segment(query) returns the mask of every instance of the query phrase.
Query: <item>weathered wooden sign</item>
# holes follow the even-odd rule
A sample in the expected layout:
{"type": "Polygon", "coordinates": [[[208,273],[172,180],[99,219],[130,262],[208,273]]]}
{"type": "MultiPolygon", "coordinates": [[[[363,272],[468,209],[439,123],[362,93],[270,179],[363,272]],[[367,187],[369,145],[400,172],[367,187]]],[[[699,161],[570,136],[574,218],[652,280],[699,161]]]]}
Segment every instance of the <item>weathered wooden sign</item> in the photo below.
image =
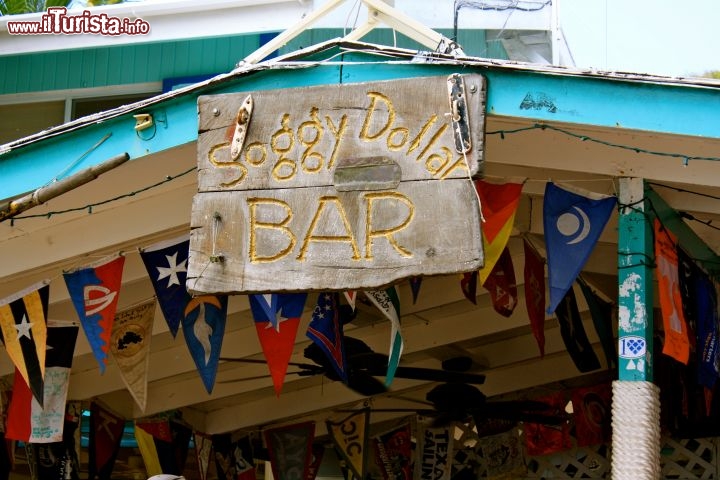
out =
{"type": "Polygon", "coordinates": [[[199,98],[198,191],[193,200],[187,288],[194,293],[241,293],[283,291],[337,290],[378,287],[408,276],[470,271],[482,267],[483,258],[478,201],[470,177],[480,176],[483,162],[486,87],[482,76],[470,74],[205,96],[199,98]]]}

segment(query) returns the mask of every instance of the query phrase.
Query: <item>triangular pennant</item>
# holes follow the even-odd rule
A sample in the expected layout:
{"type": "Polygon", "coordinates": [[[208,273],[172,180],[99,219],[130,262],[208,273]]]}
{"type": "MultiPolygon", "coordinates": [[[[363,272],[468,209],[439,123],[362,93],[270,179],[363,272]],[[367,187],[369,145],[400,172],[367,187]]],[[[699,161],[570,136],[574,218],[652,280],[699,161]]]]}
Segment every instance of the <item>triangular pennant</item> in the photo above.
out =
{"type": "Polygon", "coordinates": [[[102,480],[110,480],[114,466],[115,461],[120,450],[125,423],[124,419],[101,406],[94,401],[90,407],[89,453],[88,470],[88,478],[102,480]]]}
{"type": "Polygon", "coordinates": [[[461,277],[460,284],[461,289],[465,298],[471,302],[476,305],[477,303],[477,291],[478,271],[473,271],[471,272],[464,272],[461,277]]]}
{"type": "Polygon", "coordinates": [[[42,407],[33,396],[30,390],[16,369],[12,400],[9,404],[6,432],[6,438],[35,443],[50,443],[62,441],[67,395],[75,344],[79,327],[70,325],[48,326],[47,333],[47,354],[45,360],[44,403],[42,407]]]}
{"type": "Polygon", "coordinates": [[[481,208],[484,220],[482,227],[484,266],[478,273],[480,285],[484,284],[490,274],[508,242],[514,222],[515,213],[520,201],[523,186],[523,182],[494,183],[487,180],[475,180],[475,187],[481,202],[481,208]]]}
{"type": "Polygon", "coordinates": [[[312,461],[312,446],[314,438],[315,422],[305,422],[297,424],[268,429],[263,432],[270,457],[273,478],[277,480],[294,480],[306,478],[309,466],[312,461]]]}
{"type": "Polygon", "coordinates": [[[617,368],[617,352],[615,347],[615,343],[613,330],[612,313],[614,309],[613,304],[602,299],[584,280],[580,275],[578,281],[592,317],[594,327],[600,341],[609,368],[617,368]]]}
{"type": "MultiPolygon", "coordinates": [[[[559,425],[547,425],[538,423],[524,422],[523,427],[523,431],[525,439],[525,446],[527,455],[534,456],[547,455],[553,453],[570,449],[572,446],[570,436],[570,425],[567,421],[559,425]]],[[[564,392],[561,391],[535,400],[545,403],[553,407],[558,411],[564,411],[567,402],[564,392]]]]}
{"type": "Polygon", "coordinates": [[[41,282],[0,301],[0,329],[7,352],[20,375],[41,407],[44,393],[43,379],[45,375],[47,332],[46,322],[48,309],[49,289],[48,282],[41,282]]]}
{"type": "MultiPolygon", "coordinates": [[[[718,315],[716,286],[702,270],[693,264],[693,270],[691,280],[694,284],[693,293],[693,301],[697,315],[697,359],[698,363],[697,376],[698,383],[706,388],[711,399],[713,390],[718,379],[720,364],[720,334],[718,330],[720,322],[718,315]]],[[[710,406],[711,402],[705,403],[710,406]]]]}
{"type": "Polygon", "coordinates": [[[158,243],[140,250],[140,254],[152,283],[161,310],[171,333],[175,337],[184,316],[184,309],[192,297],[186,290],[187,265],[189,250],[189,235],[187,234],[178,238],[158,243]]]}
{"type": "Polygon", "coordinates": [[[325,448],[324,444],[320,443],[314,443],[312,447],[312,460],[309,466],[305,480],[315,480],[319,472],[320,467],[324,458],[325,448]]]}
{"type": "Polygon", "coordinates": [[[571,397],[575,427],[575,435],[578,447],[584,447],[594,445],[605,444],[611,440],[611,407],[612,391],[610,383],[604,383],[593,386],[578,388],[572,391],[571,397]]]}
{"type": "Polygon", "coordinates": [[[431,420],[418,422],[418,430],[415,469],[415,478],[431,478],[437,480],[451,480],[452,466],[454,454],[454,428],[452,423],[445,425],[435,427],[431,425],[431,420]]]}
{"type": "Polygon", "coordinates": [[[607,223],[618,201],[615,197],[596,194],[585,190],[562,188],[548,181],[545,191],[543,210],[543,218],[544,232],[547,254],[549,289],[549,302],[547,313],[552,314],[581,271],[607,223]]]}
{"type": "Polygon", "coordinates": [[[348,381],[343,332],[343,326],[339,316],[338,302],[339,298],[338,294],[326,292],[318,295],[317,304],[312,314],[312,318],[307,330],[306,334],[325,354],[330,361],[339,377],[346,383],[348,381]]]}
{"type": "Polygon", "coordinates": [[[555,314],[560,325],[560,333],[567,350],[578,370],[583,373],[598,369],[600,368],[600,363],[587,337],[582,321],[577,304],[574,289],[570,288],[566,293],[563,300],[557,308],[555,314]]]}
{"type": "Polygon", "coordinates": [[[544,332],[545,322],[545,284],[544,261],[527,239],[524,239],[524,253],[525,257],[524,274],[524,289],[525,301],[531,329],[538,345],[541,357],[544,357],[545,349],[545,336],[544,332]]]}
{"type": "Polygon", "coordinates": [[[64,277],[72,302],[79,317],[84,331],[96,359],[99,365],[100,373],[104,374],[107,363],[110,345],[110,338],[120,290],[125,256],[115,256],[74,271],[64,273],[64,277]]]}
{"type": "Polygon", "coordinates": [[[150,351],[154,318],[156,306],[156,300],[152,299],[141,304],[123,311],[116,314],[111,337],[111,351],[118,367],[123,381],[141,410],[145,410],[147,399],[147,378],[150,359],[150,351]]]}
{"type": "Polygon", "coordinates": [[[414,305],[417,301],[422,282],[422,277],[419,276],[409,277],[409,281],[414,305]]]}
{"type": "Polygon", "coordinates": [[[496,312],[503,316],[507,317],[511,316],[518,302],[518,296],[514,268],[511,254],[506,246],[491,273],[487,278],[483,286],[490,294],[493,306],[496,312]]]}
{"type": "Polygon", "coordinates": [[[355,477],[359,479],[365,479],[368,444],[369,439],[368,434],[370,423],[369,419],[370,413],[370,409],[364,409],[357,412],[352,413],[339,422],[334,422],[330,420],[326,421],[328,432],[342,458],[346,460],[348,467],[352,470],[355,477]]]}
{"type": "Polygon", "coordinates": [[[690,345],[687,324],[685,320],[682,306],[678,270],[677,241],[672,233],[662,226],[659,220],[655,219],[654,225],[655,243],[655,255],[657,267],[656,272],[658,283],[658,295],[663,319],[664,331],[664,341],[662,353],[671,357],[681,363],[687,365],[689,361],[690,345]]]}
{"type": "Polygon", "coordinates": [[[392,384],[402,353],[404,346],[401,329],[400,316],[400,305],[398,296],[395,287],[392,286],[384,290],[375,290],[365,291],[366,295],[371,301],[391,322],[391,334],[387,373],[386,374],[385,385],[388,387],[392,384]]]}
{"type": "Polygon", "coordinates": [[[212,437],[207,434],[199,432],[194,432],[193,435],[195,446],[196,458],[200,480],[207,480],[208,476],[208,471],[212,455],[212,437]]]}
{"type": "Polygon", "coordinates": [[[204,295],[192,298],[186,306],[182,323],[185,340],[207,392],[212,393],[215,381],[220,353],[226,324],[228,300],[227,295],[204,295]]]}
{"type": "Polygon", "coordinates": [[[353,290],[349,291],[347,291],[343,292],[346,300],[349,306],[351,307],[352,311],[355,311],[356,305],[356,303],[357,291],[353,290]]]}
{"type": "Polygon", "coordinates": [[[403,424],[391,430],[378,434],[372,438],[375,449],[375,454],[376,463],[380,470],[384,480],[412,480],[413,472],[412,464],[413,458],[413,446],[412,431],[410,422],[404,422],[403,424]]]}
{"type": "Polygon", "coordinates": [[[497,434],[480,437],[476,450],[479,450],[485,460],[487,478],[500,479],[527,478],[527,469],[523,453],[524,449],[516,428],[511,430],[497,434]]]}
{"type": "Polygon", "coordinates": [[[295,294],[271,294],[271,299],[264,295],[248,295],[258,337],[262,347],[274,385],[276,396],[280,395],[290,359],[292,355],[300,320],[307,297],[307,293],[299,293],[295,294]],[[275,311],[271,316],[265,306],[274,304],[275,311]]]}

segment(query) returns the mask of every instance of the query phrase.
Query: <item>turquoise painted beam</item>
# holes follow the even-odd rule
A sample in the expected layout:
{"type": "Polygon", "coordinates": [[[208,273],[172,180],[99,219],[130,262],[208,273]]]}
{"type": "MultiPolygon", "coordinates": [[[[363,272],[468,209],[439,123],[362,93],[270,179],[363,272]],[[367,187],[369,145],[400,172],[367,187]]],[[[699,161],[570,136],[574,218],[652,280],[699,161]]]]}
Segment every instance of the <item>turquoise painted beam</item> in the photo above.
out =
{"type": "Polygon", "coordinates": [[[331,63],[317,64],[304,68],[285,68],[263,69],[167,97],[158,103],[131,112],[23,146],[0,156],[0,199],[10,198],[35,189],[54,179],[59,173],[68,174],[94,165],[126,151],[132,160],[197,140],[197,119],[196,104],[198,95],[294,87],[434,75],[446,75],[453,72],[482,73],[488,78],[488,114],[522,118],[538,122],[566,122],[592,126],[646,130],[664,134],[676,134],[720,138],[720,89],[687,85],[683,86],[580,74],[569,74],[560,69],[529,70],[511,65],[496,65],[487,60],[443,61],[436,63],[411,62],[401,58],[399,63],[367,64],[379,58],[358,54],[345,55],[346,64],[331,63]],[[153,113],[157,127],[153,131],[135,132],[133,113],[153,113]],[[107,139],[94,149],[95,144],[109,135],[107,139]],[[362,60],[364,64],[352,64],[356,60],[362,60]]]}

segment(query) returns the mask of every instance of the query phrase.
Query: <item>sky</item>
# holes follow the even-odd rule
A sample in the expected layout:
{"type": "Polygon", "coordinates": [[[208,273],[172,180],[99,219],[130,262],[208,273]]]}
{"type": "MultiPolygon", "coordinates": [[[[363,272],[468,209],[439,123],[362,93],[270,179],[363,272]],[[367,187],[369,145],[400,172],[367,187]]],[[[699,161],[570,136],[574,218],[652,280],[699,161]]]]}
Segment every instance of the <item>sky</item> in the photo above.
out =
{"type": "Polygon", "coordinates": [[[623,71],[678,76],[698,76],[710,70],[720,70],[720,0],[559,0],[561,25],[577,67],[591,67],[601,70],[623,71]]]}

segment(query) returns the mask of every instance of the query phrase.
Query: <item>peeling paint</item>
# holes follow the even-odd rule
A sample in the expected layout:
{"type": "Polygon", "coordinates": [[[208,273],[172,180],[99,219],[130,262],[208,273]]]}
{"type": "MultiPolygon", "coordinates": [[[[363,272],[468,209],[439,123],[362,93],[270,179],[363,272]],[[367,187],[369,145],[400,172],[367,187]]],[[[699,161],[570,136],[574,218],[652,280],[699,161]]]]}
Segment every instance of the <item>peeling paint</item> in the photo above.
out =
{"type": "Polygon", "coordinates": [[[551,113],[556,113],[558,109],[556,104],[555,99],[541,92],[535,94],[528,92],[518,107],[522,110],[545,110],[551,113]]]}
{"type": "Polygon", "coordinates": [[[631,327],[630,318],[630,312],[628,308],[624,305],[619,305],[618,310],[618,320],[619,328],[624,331],[629,331],[631,327]]]}
{"type": "Polygon", "coordinates": [[[632,272],[625,278],[619,288],[619,296],[626,298],[630,296],[630,293],[635,292],[641,289],[640,283],[641,277],[638,273],[632,272]]]}

